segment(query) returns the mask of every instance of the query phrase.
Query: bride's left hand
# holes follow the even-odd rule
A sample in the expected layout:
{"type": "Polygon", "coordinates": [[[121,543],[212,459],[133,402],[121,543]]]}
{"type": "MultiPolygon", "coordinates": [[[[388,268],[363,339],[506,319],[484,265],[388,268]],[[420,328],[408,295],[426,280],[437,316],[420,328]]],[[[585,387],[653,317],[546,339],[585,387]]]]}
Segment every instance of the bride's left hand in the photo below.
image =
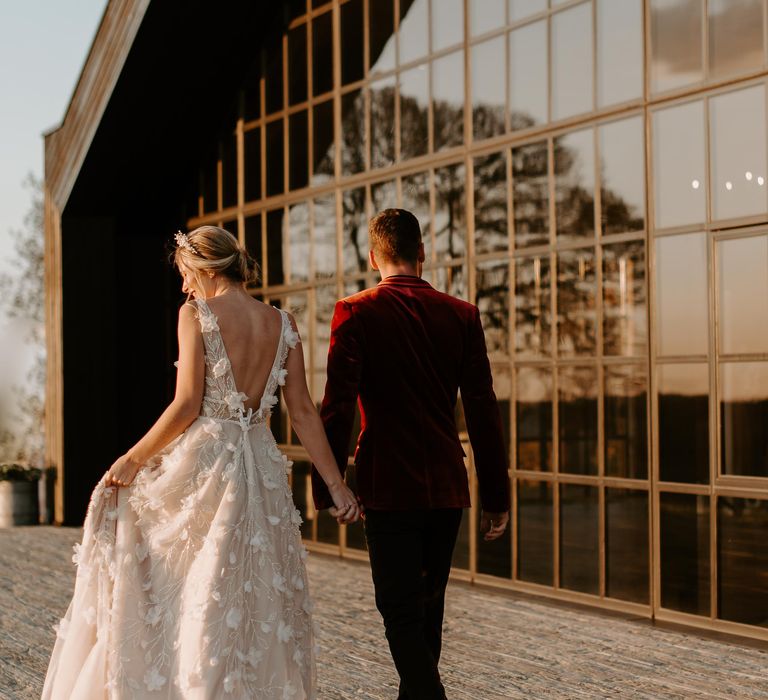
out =
{"type": "Polygon", "coordinates": [[[141,467],[141,464],[124,455],[116,460],[107,472],[106,481],[106,486],[129,486],[132,482],[141,467]]]}

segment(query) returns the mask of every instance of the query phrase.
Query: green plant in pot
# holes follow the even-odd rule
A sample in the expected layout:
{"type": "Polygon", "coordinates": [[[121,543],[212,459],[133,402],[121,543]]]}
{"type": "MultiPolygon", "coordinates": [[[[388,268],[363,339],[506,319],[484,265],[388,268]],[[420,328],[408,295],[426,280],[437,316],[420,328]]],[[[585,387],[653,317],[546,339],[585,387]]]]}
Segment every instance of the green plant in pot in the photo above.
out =
{"type": "Polygon", "coordinates": [[[9,527],[17,525],[28,525],[37,524],[39,520],[38,491],[38,483],[43,472],[36,468],[14,463],[0,463],[0,527],[9,527]]]}

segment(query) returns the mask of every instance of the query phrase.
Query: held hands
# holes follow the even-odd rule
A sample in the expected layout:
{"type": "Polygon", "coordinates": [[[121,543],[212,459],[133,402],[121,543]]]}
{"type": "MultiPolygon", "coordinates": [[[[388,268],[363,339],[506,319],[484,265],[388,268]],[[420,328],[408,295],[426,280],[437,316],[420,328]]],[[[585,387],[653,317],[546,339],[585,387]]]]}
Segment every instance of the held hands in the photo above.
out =
{"type": "Polygon", "coordinates": [[[124,455],[117,459],[110,468],[107,473],[106,480],[106,486],[129,486],[132,482],[141,467],[141,464],[124,455]]]}
{"type": "Polygon", "coordinates": [[[335,518],[339,524],[349,524],[357,522],[361,515],[361,508],[354,494],[342,480],[328,487],[329,491],[335,505],[329,509],[330,514],[335,518]]]}
{"type": "Polygon", "coordinates": [[[493,513],[483,511],[481,514],[481,521],[480,526],[481,532],[484,532],[484,540],[488,541],[494,540],[502,536],[507,527],[509,519],[509,512],[493,513]]]}

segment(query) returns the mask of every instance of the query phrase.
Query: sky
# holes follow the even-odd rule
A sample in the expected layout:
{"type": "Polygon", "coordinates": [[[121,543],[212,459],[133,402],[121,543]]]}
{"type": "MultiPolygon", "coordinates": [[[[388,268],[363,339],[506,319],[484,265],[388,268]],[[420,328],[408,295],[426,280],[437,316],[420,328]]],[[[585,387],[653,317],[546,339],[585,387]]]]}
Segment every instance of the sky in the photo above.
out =
{"type": "Polygon", "coordinates": [[[72,94],[106,4],[106,0],[0,0],[0,94],[2,98],[0,109],[0,269],[8,269],[7,259],[11,252],[9,230],[21,227],[30,199],[21,184],[27,173],[32,172],[40,179],[43,174],[43,146],[42,133],[60,124],[72,94]]]}
{"type": "MultiPolygon", "coordinates": [[[[40,180],[43,175],[43,132],[59,125],[64,115],[106,4],[105,0],[0,0],[0,172],[0,271],[9,271],[13,251],[10,230],[21,228],[30,203],[29,193],[22,187],[22,182],[30,171],[40,180]]],[[[3,341],[0,351],[0,425],[6,424],[6,412],[11,405],[11,386],[23,384],[34,354],[23,341],[30,327],[24,322],[10,321],[0,314],[0,331],[3,341]]]]}

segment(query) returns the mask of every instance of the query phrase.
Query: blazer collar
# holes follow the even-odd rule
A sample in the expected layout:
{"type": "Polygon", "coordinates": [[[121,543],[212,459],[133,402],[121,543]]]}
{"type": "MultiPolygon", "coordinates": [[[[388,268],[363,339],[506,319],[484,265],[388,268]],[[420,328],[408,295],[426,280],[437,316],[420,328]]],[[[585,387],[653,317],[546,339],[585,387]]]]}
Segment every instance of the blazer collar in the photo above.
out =
{"type": "Polygon", "coordinates": [[[409,287],[432,287],[429,283],[421,278],[411,275],[392,275],[380,281],[377,286],[388,285],[388,286],[409,287]]]}

